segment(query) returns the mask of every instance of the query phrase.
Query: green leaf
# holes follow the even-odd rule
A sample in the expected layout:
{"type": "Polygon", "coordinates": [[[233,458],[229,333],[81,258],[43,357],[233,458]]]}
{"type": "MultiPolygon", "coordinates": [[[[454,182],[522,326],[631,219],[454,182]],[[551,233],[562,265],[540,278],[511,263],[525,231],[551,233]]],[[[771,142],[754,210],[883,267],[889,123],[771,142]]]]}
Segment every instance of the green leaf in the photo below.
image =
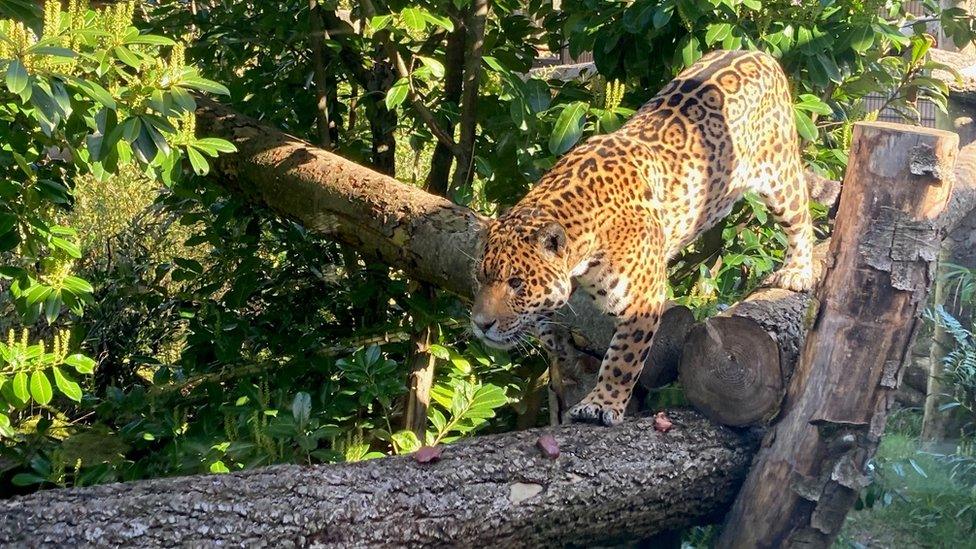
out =
{"type": "Polygon", "coordinates": [[[833,111],[829,105],[813,94],[801,94],[799,97],[800,101],[795,105],[798,109],[823,115],[829,115],[833,113],[833,111]]]}
{"type": "Polygon", "coordinates": [[[124,43],[129,44],[141,44],[161,46],[172,46],[177,45],[175,41],[169,38],[163,36],[148,34],[141,34],[125,40],[124,43]]]}
{"type": "Polygon", "coordinates": [[[31,287],[26,296],[26,301],[30,306],[44,301],[53,290],[51,287],[42,284],[38,284],[31,287]]]}
{"type": "Polygon", "coordinates": [[[51,384],[44,372],[39,370],[35,370],[30,377],[30,393],[34,400],[40,404],[45,405],[49,403],[53,397],[53,393],[51,384]]]}
{"type": "Polygon", "coordinates": [[[24,66],[19,59],[12,59],[9,63],[6,73],[6,86],[13,94],[19,94],[27,88],[28,82],[28,74],[24,66]]]}
{"type": "Polygon", "coordinates": [[[206,92],[223,95],[230,95],[230,90],[223,85],[213,81],[197,76],[186,76],[179,81],[180,85],[206,92]]]}
{"type": "Polygon", "coordinates": [[[691,65],[702,56],[702,53],[698,39],[691,35],[687,35],[679,41],[679,45],[677,50],[678,58],[681,62],[683,67],[687,67],[691,65]]]}
{"type": "Polygon", "coordinates": [[[79,373],[84,374],[90,374],[95,370],[96,362],[91,358],[82,354],[74,354],[69,356],[64,360],[64,364],[71,366],[79,373]]]}
{"type": "Polygon", "coordinates": [[[181,87],[173,87],[168,91],[173,102],[177,106],[185,112],[193,112],[196,108],[196,102],[192,95],[181,87]]]}
{"type": "Polygon", "coordinates": [[[425,66],[429,68],[432,74],[437,78],[443,78],[445,72],[445,68],[443,64],[439,61],[435,59],[428,57],[422,56],[418,56],[421,61],[425,66]]]}
{"type": "Polygon", "coordinates": [[[809,141],[816,141],[818,136],[818,132],[816,127],[810,117],[805,113],[794,108],[795,119],[799,135],[809,141]]]}
{"type": "Polygon", "coordinates": [[[818,53],[816,57],[828,78],[835,83],[841,83],[843,80],[843,76],[837,64],[833,58],[824,53],[818,53]]]}
{"type": "Polygon", "coordinates": [[[117,58],[127,65],[137,70],[140,69],[141,63],[139,57],[131,50],[124,46],[115,46],[112,50],[117,58]]]}
{"type": "Polygon", "coordinates": [[[409,82],[405,79],[400,79],[388,90],[385,99],[385,105],[388,110],[392,110],[404,102],[409,92],[409,82]]]}
{"type": "Polygon", "coordinates": [[[69,379],[61,369],[55,366],[52,370],[56,385],[61,393],[73,401],[80,402],[82,398],[82,391],[79,384],[69,379]]]}
{"type": "Polygon", "coordinates": [[[742,0],[742,4],[751,10],[756,11],[761,10],[762,6],[761,0],[742,0]]]}
{"type": "Polygon", "coordinates": [[[863,54],[873,45],[875,38],[874,28],[870,25],[863,25],[852,30],[849,35],[849,41],[850,47],[859,53],[863,54]]]}
{"type": "Polygon", "coordinates": [[[12,381],[12,390],[15,397],[22,402],[26,402],[30,397],[28,390],[28,378],[25,372],[22,371],[15,374],[12,381]]]}
{"type": "Polygon", "coordinates": [[[422,445],[416,434],[408,430],[403,430],[389,436],[396,445],[400,453],[411,453],[419,449],[422,445]]]}
{"type": "Polygon", "coordinates": [[[380,31],[384,29],[389,25],[393,18],[392,14],[386,14],[384,15],[379,15],[373,16],[370,20],[368,24],[369,28],[373,31],[376,32],[380,31]]]}
{"type": "Polygon", "coordinates": [[[419,32],[423,31],[426,27],[426,21],[423,15],[424,10],[417,8],[407,8],[401,11],[401,16],[404,23],[409,29],[419,32]]]}
{"type": "Polygon", "coordinates": [[[582,135],[584,116],[590,106],[584,102],[574,102],[564,107],[557,120],[554,128],[549,140],[549,148],[551,153],[555,155],[560,155],[566,152],[574,146],[582,135]]]}
{"type": "Polygon", "coordinates": [[[238,150],[234,144],[229,141],[218,138],[208,137],[199,139],[193,144],[201,149],[206,148],[222,153],[232,153],[238,150]]]}
{"type": "Polygon", "coordinates": [[[652,19],[652,23],[655,29],[660,29],[667,25],[672,16],[673,10],[673,5],[668,5],[658,8],[654,13],[652,19]]]}
{"type": "Polygon", "coordinates": [[[174,263],[180,267],[196,274],[203,274],[204,269],[201,263],[195,260],[186,258],[174,258],[174,263]]]}
{"type": "Polygon", "coordinates": [[[36,46],[28,49],[31,54],[67,58],[74,58],[77,54],[69,48],[50,46],[36,46]]]}
{"type": "Polygon", "coordinates": [[[299,427],[303,429],[310,419],[311,413],[311,397],[309,393],[305,392],[298,392],[295,396],[292,403],[292,414],[299,427]]]}
{"type": "Polygon", "coordinates": [[[708,30],[706,31],[705,42],[709,46],[723,40],[731,33],[732,27],[729,23],[716,23],[708,26],[708,30]]]}
{"type": "Polygon", "coordinates": [[[209,164],[202,154],[191,146],[187,146],[186,151],[192,168],[196,174],[201,176],[206,175],[209,171],[209,164]]]}
{"type": "Polygon", "coordinates": [[[209,472],[217,474],[229,473],[231,471],[222,460],[217,460],[209,466],[209,472]]]}
{"type": "Polygon", "coordinates": [[[93,293],[94,290],[90,283],[78,277],[69,275],[65,277],[62,283],[64,288],[76,294],[88,294],[93,293]]]}
{"type": "Polygon", "coordinates": [[[436,15],[423,10],[422,16],[425,20],[433,25],[440,27],[449,32],[454,31],[454,26],[449,17],[436,15]]]}
{"type": "Polygon", "coordinates": [[[69,241],[59,237],[52,237],[51,242],[53,246],[62,250],[74,259],[80,259],[82,256],[80,248],[75,244],[69,241]]]}
{"type": "Polygon", "coordinates": [[[525,99],[530,111],[534,114],[541,112],[549,107],[551,100],[551,94],[549,86],[545,81],[537,79],[531,79],[526,82],[526,90],[525,99]]]}
{"type": "Polygon", "coordinates": [[[60,291],[52,291],[50,295],[46,298],[44,308],[44,314],[48,324],[52,324],[60,314],[62,304],[61,293],[60,291]]]}
{"type": "Polygon", "coordinates": [[[440,345],[434,344],[430,345],[428,349],[431,355],[439,359],[444,360],[450,360],[450,351],[446,348],[440,345]]]}
{"type": "Polygon", "coordinates": [[[40,484],[46,482],[48,479],[32,473],[18,473],[12,477],[11,482],[17,486],[29,486],[35,484],[40,484]]]}

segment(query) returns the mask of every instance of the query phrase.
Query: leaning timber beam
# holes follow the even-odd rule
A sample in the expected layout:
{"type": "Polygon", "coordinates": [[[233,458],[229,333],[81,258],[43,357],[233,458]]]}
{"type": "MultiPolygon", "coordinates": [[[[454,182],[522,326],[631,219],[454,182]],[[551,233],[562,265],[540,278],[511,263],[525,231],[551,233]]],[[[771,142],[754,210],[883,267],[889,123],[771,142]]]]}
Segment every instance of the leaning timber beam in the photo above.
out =
{"type": "Polygon", "coordinates": [[[40,492],[0,503],[0,546],[244,546],[268,544],[329,547],[480,546],[516,547],[589,546],[633,540],[718,518],[734,497],[756,449],[757,437],[712,424],[693,411],[673,411],[671,431],[656,432],[653,418],[635,419],[611,429],[572,425],[478,437],[444,447],[440,461],[421,463],[412,456],[390,457],[356,463],[310,467],[291,465],[269,467],[225,475],[206,475],[40,492]],[[536,446],[543,434],[552,435],[558,445],[558,457],[536,446]]]}
{"type": "Polygon", "coordinates": [[[935,264],[944,230],[939,221],[946,208],[953,185],[959,136],[949,132],[882,123],[857,123],[854,128],[854,138],[823,280],[815,295],[820,305],[788,388],[781,418],[769,429],[762,448],[730,513],[717,547],[724,548],[780,547],[829,547],[836,538],[846,515],[868,480],[865,467],[877,449],[912,342],[921,323],[920,316],[935,273],[935,264]]]}

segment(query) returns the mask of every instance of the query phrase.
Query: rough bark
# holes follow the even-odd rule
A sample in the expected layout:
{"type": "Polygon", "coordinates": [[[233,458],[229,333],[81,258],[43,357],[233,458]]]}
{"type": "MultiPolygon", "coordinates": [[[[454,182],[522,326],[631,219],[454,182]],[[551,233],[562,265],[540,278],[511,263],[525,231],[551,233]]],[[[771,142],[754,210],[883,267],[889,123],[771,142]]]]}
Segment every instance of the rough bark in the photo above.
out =
{"type": "Polygon", "coordinates": [[[949,199],[958,140],[953,133],[883,123],[857,124],[823,282],[815,295],[821,307],[808,335],[786,398],[782,418],[767,432],[763,446],[728,516],[718,547],[828,547],[833,542],[860,489],[866,484],[865,466],[876,450],[919,320],[932,279],[941,236],[938,220],[949,199]]]}
{"type": "Polygon", "coordinates": [[[277,466],[224,475],[208,475],[42,492],[0,503],[0,545],[113,546],[274,546],[368,547],[486,546],[509,547],[589,546],[638,539],[712,519],[727,506],[746,473],[757,442],[752,435],[715,426],[692,411],[671,412],[674,428],[665,434],[654,431],[652,418],[633,420],[611,430],[575,425],[479,437],[444,447],[441,461],[424,465],[407,456],[320,467],[277,466]],[[558,458],[548,458],[535,446],[540,434],[552,433],[561,448],[558,458]]]}
{"type": "MultiPolygon", "coordinates": [[[[464,47],[466,35],[466,28],[458,17],[455,21],[455,28],[448,36],[445,51],[445,64],[444,87],[442,103],[454,106],[460,105],[463,82],[464,52],[464,47]]],[[[426,186],[429,191],[442,196],[447,196],[451,170],[454,159],[454,150],[438,140],[431,159],[431,167],[426,182],[426,186]]],[[[444,123],[445,132],[454,136],[455,124],[449,120],[444,123]]]]}
{"type": "Polygon", "coordinates": [[[414,346],[410,359],[410,372],[408,380],[408,389],[406,410],[403,427],[417,434],[419,440],[424,440],[427,424],[427,415],[436,367],[436,359],[429,351],[429,347],[432,342],[433,327],[428,325],[421,327],[420,331],[412,340],[414,346]]]}

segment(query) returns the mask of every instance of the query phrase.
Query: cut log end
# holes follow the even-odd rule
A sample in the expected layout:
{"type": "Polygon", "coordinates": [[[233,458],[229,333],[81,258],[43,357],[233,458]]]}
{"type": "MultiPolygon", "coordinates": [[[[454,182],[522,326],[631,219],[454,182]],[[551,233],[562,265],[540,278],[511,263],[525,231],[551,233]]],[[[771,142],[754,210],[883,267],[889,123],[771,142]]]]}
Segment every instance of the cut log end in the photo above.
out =
{"type": "Polygon", "coordinates": [[[680,374],[680,380],[688,401],[713,421],[732,426],[742,426],[766,423],[777,414],[784,394],[784,381],[780,363],[779,346],[770,334],[750,319],[736,316],[719,317],[711,319],[693,328],[688,337],[680,374]]]}

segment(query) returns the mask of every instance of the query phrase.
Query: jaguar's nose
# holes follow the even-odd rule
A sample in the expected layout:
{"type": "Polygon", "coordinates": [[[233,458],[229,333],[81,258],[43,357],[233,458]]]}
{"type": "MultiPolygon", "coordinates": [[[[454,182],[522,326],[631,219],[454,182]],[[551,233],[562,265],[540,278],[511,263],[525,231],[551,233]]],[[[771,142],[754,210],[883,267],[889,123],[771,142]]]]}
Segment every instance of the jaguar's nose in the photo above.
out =
{"type": "Polygon", "coordinates": [[[497,323],[497,319],[492,319],[480,318],[476,317],[472,319],[474,324],[483,332],[487,333],[486,332],[497,323]]]}

